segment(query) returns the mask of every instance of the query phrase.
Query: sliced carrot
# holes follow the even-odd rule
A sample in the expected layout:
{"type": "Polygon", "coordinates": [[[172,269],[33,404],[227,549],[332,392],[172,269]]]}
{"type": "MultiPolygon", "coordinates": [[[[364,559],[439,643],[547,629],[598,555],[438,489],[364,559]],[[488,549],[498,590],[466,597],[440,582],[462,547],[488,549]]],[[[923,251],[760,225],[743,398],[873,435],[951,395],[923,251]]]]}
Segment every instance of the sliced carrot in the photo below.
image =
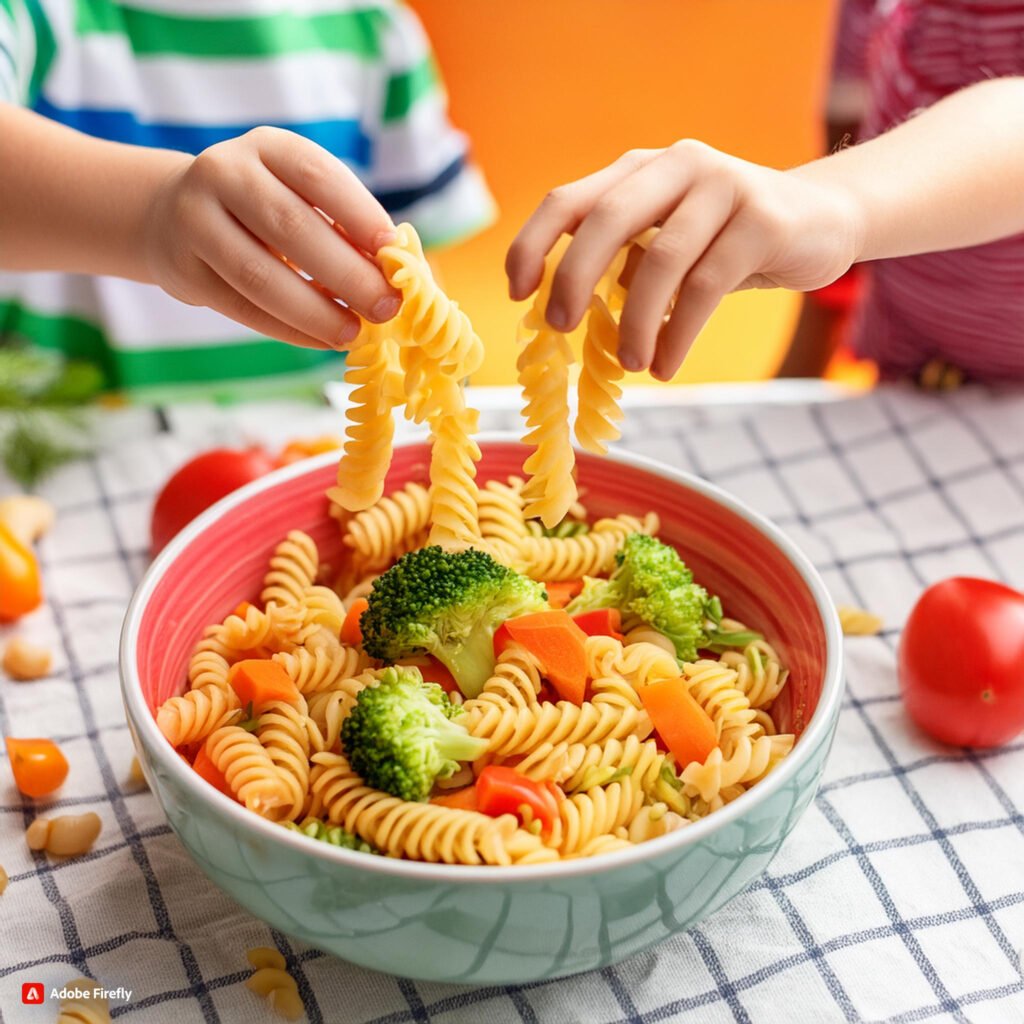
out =
{"type": "Polygon", "coordinates": [[[547,593],[550,607],[555,610],[563,608],[576,596],[581,592],[583,585],[582,579],[574,580],[545,582],[544,586],[547,593]]]}
{"type": "Polygon", "coordinates": [[[589,636],[610,636],[620,641],[623,640],[621,614],[618,608],[601,608],[573,616],[573,621],[589,636]]]}
{"type": "Polygon", "coordinates": [[[528,614],[504,622],[512,639],[521,644],[538,659],[545,675],[563,699],[579,704],[583,703],[587,678],[585,645],[586,635],[563,609],[528,614]]]}
{"type": "Polygon", "coordinates": [[[34,798],[49,795],[62,785],[68,773],[68,763],[61,750],[52,740],[44,738],[20,739],[6,737],[5,743],[16,786],[21,793],[34,798]]]}
{"type": "Polygon", "coordinates": [[[277,700],[295,703],[299,696],[299,691],[283,666],[274,661],[258,659],[248,659],[234,663],[229,671],[228,680],[238,697],[243,708],[252,704],[254,711],[258,711],[269,702],[277,700]]]}
{"type": "Polygon", "coordinates": [[[431,656],[427,659],[425,664],[417,666],[424,681],[438,684],[449,694],[461,692],[453,676],[447,667],[431,656]]]}
{"type": "Polygon", "coordinates": [[[362,635],[360,621],[363,614],[368,608],[368,600],[364,598],[356,598],[347,611],[341,631],[341,641],[350,646],[362,645],[362,635]]]}
{"type": "Polygon", "coordinates": [[[690,693],[687,681],[681,677],[663,679],[639,687],[638,693],[659,735],[681,767],[695,761],[703,762],[718,744],[714,723],[690,693]]]}
{"type": "Polygon", "coordinates": [[[456,809],[475,811],[479,811],[476,787],[472,785],[463,788],[439,794],[431,797],[430,803],[456,809]]]}
{"type": "Polygon", "coordinates": [[[193,770],[205,780],[227,796],[234,798],[234,795],[225,776],[211,759],[204,744],[199,750],[192,763],[193,770]]]}

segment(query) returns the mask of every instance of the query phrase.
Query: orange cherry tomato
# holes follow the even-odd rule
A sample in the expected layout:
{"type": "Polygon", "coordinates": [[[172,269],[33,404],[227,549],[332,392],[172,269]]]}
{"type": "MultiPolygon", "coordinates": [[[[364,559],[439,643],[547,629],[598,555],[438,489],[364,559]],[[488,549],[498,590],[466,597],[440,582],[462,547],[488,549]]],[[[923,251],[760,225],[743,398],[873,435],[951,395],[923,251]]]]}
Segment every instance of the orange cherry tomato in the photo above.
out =
{"type": "Polygon", "coordinates": [[[43,738],[21,739],[6,737],[5,743],[16,786],[23,794],[32,797],[41,797],[52,793],[62,785],[68,773],[68,762],[59,748],[52,740],[43,738]]]}
{"type": "Polygon", "coordinates": [[[0,621],[12,621],[36,609],[42,602],[43,596],[41,578],[37,561],[32,551],[18,540],[6,525],[0,522],[0,621]]]}

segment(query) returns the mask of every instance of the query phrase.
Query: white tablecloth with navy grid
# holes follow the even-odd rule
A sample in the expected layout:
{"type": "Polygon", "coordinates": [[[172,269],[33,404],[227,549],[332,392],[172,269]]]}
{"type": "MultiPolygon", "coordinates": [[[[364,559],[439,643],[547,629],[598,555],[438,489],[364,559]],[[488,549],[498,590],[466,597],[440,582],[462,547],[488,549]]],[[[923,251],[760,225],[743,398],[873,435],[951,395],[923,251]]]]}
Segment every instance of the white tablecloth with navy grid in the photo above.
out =
{"type": "MultiPolygon", "coordinates": [[[[183,1023],[273,1020],[270,1009],[245,987],[247,946],[278,946],[296,977],[310,1022],[398,1024],[547,1024],[682,1021],[704,1024],[953,1021],[969,1024],[1024,1023],[1024,742],[982,753],[939,747],[907,722],[898,698],[893,654],[899,627],[924,584],[959,572],[997,578],[1024,588],[1024,394],[965,390],[944,397],[886,388],[865,397],[789,406],[656,404],[629,411],[623,446],[711,478],[784,526],[818,566],[838,602],[863,605],[885,617],[882,636],[847,640],[848,688],[821,794],[762,879],[711,919],[657,948],[595,973],[532,985],[470,989],[411,981],[366,971],[297,943],[243,912],[202,877],[170,831],[153,796],[128,778],[132,752],[120,702],[116,664],[118,630],[130,594],[145,568],[148,513],[153,492],[179,461],[209,445],[337,431],[338,415],[328,408],[265,405],[120,411],[103,415],[101,455],[64,469],[43,488],[59,509],[58,525],[41,547],[49,602],[18,629],[56,651],[53,675],[38,683],[0,682],[0,732],[57,738],[71,762],[71,774],[51,809],[99,812],[105,827],[91,854],[61,863],[27,851],[22,831],[39,809],[19,798],[5,769],[0,777],[0,861],[12,879],[0,902],[0,1018],[15,1024],[54,1020],[57,1010],[21,1007],[22,982],[57,985],[83,974],[132,991],[131,1001],[114,1007],[116,1020],[183,1023]]],[[[515,413],[495,410],[485,417],[487,427],[515,427],[515,413]]]]}

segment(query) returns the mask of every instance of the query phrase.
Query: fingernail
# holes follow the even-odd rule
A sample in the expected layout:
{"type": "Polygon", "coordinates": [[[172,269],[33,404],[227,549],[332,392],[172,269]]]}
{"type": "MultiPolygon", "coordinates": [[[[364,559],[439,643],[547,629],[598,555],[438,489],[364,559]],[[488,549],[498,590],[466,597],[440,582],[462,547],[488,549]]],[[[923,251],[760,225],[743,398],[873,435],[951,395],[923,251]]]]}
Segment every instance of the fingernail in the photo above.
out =
{"type": "Polygon", "coordinates": [[[376,235],[374,239],[374,252],[396,240],[397,236],[396,231],[392,229],[383,230],[376,235]]]}
{"type": "Polygon", "coordinates": [[[397,314],[401,306],[401,302],[398,298],[389,296],[378,300],[372,308],[371,313],[371,319],[380,323],[386,322],[394,318],[397,314]]]}
{"type": "Polygon", "coordinates": [[[638,356],[631,352],[620,353],[620,363],[625,371],[636,372],[642,369],[642,366],[638,356]]]}
{"type": "Polygon", "coordinates": [[[333,348],[340,351],[346,351],[358,335],[360,330],[360,326],[358,322],[352,321],[346,321],[345,325],[341,328],[338,338],[331,343],[333,348]]]}
{"type": "Polygon", "coordinates": [[[560,331],[568,330],[568,317],[566,311],[560,304],[554,303],[549,303],[546,310],[546,319],[549,325],[554,329],[560,331]]]}

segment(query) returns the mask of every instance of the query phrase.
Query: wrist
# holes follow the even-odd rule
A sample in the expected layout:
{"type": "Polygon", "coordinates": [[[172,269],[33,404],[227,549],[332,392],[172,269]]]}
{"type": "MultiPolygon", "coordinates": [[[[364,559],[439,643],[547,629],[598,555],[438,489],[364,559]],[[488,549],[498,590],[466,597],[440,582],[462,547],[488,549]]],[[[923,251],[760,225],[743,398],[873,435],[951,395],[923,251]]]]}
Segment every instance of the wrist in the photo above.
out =
{"type": "Polygon", "coordinates": [[[843,260],[847,268],[872,257],[868,254],[870,242],[870,217],[867,197],[841,172],[838,155],[822,158],[786,172],[822,190],[823,201],[832,213],[830,226],[843,250],[843,260]]]}
{"type": "Polygon", "coordinates": [[[195,159],[190,154],[167,150],[143,150],[133,154],[131,201],[126,204],[125,218],[120,242],[121,252],[120,266],[117,273],[121,276],[150,283],[154,281],[150,258],[152,247],[152,234],[157,225],[157,212],[162,198],[170,192],[195,159]]]}

